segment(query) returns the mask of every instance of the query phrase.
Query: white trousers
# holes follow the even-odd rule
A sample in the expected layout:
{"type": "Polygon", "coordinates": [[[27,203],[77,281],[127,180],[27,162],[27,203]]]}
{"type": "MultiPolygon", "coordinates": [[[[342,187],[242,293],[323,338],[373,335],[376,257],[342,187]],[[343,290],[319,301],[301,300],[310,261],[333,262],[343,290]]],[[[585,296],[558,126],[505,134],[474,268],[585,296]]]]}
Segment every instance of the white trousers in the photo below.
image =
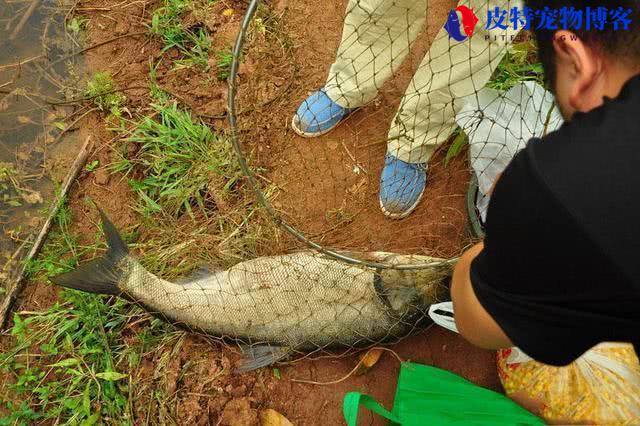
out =
{"type": "MultiPolygon", "coordinates": [[[[445,29],[440,30],[406,90],[390,129],[388,137],[388,152],[406,162],[420,163],[427,162],[437,146],[447,140],[456,127],[454,116],[462,106],[460,99],[476,92],[486,84],[506,52],[507,45],[518,34],[507,18],[508,30],[486,30],[488,8],[510,11],[514,7],[522,8],[521,0],[461,0],[459,4],[472,8],[479,19],[473,36],[462,42],[451,39],[445,29]]],[[[400,66],[425,23],[428,10],[428,0],[349,0],[342,36],[335,63],[331,67],[325,87],[330,98],[343,107],[354,108],[362,106],[374,99],[382,86],[400,66]]]]}

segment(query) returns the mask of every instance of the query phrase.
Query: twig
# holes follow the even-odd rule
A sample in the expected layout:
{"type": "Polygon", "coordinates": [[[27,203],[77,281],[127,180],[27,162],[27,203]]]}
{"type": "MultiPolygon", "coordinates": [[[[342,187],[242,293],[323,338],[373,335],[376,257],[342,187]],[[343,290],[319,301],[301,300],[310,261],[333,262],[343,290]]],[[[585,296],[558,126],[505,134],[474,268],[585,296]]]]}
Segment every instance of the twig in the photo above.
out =
{"type": "Polygon", "coordinates": [[[92,100],[99,97],[119,92],[123,92],[128,90],[143,89],[149,90],[149,86],[128,86],[130,87],[119,88],[108,91],[101,92],[98,94],[92,96],[76,98],[68,100],[59,100],[45,99],[45,102],[50,105],[68,105],[92,100]]]}
{"type": "MultiPolygon", "coordinates": [[[[340,383],[346,380],[350,377],[356,372],[366,358],[363,357],[349,373],[345,376],[339,379],[333,381],[327,382],[321,382],[299,379],[291,379],[291,382],[307,384],[318,385],[323,386],[328,385],[332,385],[340,383]]],[[[369,349],[371,350],[376,349],[386,351],[392,353],[401,364],[403,361],[401,357],[394,351],[388,348],[380,347],[376,347],[369,349]]]]}
{"type": "Polygon", "coordinates": [[[41,0],[33,0],[31,4],[27,10],[26,10],[21,19],[11,34],[9,38],[11,41],[15,40],[18,35],[21,31],[39,4],[40,4],[41,0]]]}
{"type": "Polygon", "coordinates": [[[100,42],[77,51],[69,54],[52,62],[49,66],[53,66],[60,62],[64,61],[73,57],[79,55],[96,48],[100,47],[118,40],[123,38],[132,37],[143,35],[147,34],[146,30],[145,32],[140,32],[128,33],[123,35],[117,36],[107,40],[100,42]]]}
{"type": "Polygon", "coordinates": [[[47,218],[36,238],[33,245],[25,258],[21,269],[12,285],[9,281],[5,287],[8,291],[0,306],[0,329],[5,327],[11,309],[23,287],[28,274],[26,268],[26,264],[37,257],[47,237],[58,211],[62,205],[73,183],[86,162],[90,151],[91,139],[88,137],[80,150],[63,183],[60,192],[52,204],[47,218]]]}
{"type": "Polygon", "coordinates": [[[3,70],[16,67],[20,67],[23,65],[33,61],[44,57],[45,56],[41,54],[24,60],[21,60],[15,63],[0,66],[0,70],[3,70]]]}
{"type": "Polygon", "coordinates": [[[353,162],[355,166],[361,170],[366,174],[368,174],[367,170],[357,162],[356,158],[354,157],[342,139],[341,142],[341,143],[343,147],[347,154],[353,162]]]}

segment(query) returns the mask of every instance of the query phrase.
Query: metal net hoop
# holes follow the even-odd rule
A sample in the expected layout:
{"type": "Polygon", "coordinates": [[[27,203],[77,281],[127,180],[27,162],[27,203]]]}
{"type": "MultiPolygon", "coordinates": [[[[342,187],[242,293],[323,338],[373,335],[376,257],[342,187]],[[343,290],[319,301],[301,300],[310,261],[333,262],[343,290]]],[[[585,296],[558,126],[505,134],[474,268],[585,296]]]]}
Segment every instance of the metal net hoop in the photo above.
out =
{"type": "Polygon", "coordinates": [[[274,222],[298,241],[310,248],[340,261],[359,266],[378,269],[415,270],[434,268],[454,264],[458,258],[424,263],[394,264],[372,261],[354,256],[345,252],[340,252],[330,247],[325,246],[314,241],[280,215],[273,206],[260,187],[254,172],[247,162],[247,158],[242,146],[238,124],[238,75],[240,67],[242,52],[246,45],[248,31],[260,5],[261,0],[251,0],[246,11],[232,51],[232,61],[228,81],[228,119],[230,127],[230,140],[237,157],[241,169],[244,174],[260,205],[264,207],[274,222]]]}

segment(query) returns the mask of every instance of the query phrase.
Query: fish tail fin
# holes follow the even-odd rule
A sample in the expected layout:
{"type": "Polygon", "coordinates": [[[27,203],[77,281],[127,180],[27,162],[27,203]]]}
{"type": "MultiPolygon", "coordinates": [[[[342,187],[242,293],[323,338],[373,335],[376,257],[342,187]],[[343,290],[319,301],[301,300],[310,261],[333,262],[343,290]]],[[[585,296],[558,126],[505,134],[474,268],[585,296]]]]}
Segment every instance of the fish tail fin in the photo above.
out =
{"type": "Polygon", "coordinates": [[[291,351],[290,349],[286,347],[274,346],[266,344],[268,345],[257,345],[253,346],[247,345],[242,345],[241,349],[245,357],[242,361],[242,364],[235,371],[239,373],[248,372],[260,368],[265,367],[284,359],[290,355],[291,351]]]}
{"type": "Polygon", "coordinates": [[[128,248],[120,236],[117,230],[113,224],[102,210],[98,208],[102,222],[102,227],[108,243],[108,250],[104,256],[93,260],[80,266],[71,272],[65,273],[49,278],[52,283],[60,286],[92,293],[119,295],[121,292],[118,287],[122,274],[118,267],[120,260],[128,255],[128,248]]]}

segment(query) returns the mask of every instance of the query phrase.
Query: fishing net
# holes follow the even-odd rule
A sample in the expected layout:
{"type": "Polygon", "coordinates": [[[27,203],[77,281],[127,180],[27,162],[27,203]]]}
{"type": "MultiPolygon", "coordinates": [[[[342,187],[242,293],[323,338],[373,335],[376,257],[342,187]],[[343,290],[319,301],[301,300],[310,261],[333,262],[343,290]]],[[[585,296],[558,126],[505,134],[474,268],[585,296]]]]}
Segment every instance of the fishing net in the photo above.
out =
{"type": "MultiPolygon", "coordinates": [[[[265,25],[260,2],[251,3],[235,51],[236,67],[232,70],[231,117],[237,149],[261,201],[283,227],[304,244],[328,250],[386,251],[429,255],[444,258],[455,257],[465,244],[467,215],[464,200],[473,164],[468,159],[467,136],[481,124],[486,130],[476,140],[475,158],[507,162],[516,150],[505,151],[497,146],[524,145],[530,136],[543,132],[552,98],[541,87],[542,76],[530,32],[522,31],[526,18],[520,1],[353,1],[332,3],[317,8],[290,5],[281,9],[286,31],[304,21],[315,24],[316,30],[290,34],[292,47],[280,58],[272,51],[278,48],[261,39],[256,24],[265,25]],[[403,220],[390,220],[381,209],[381,186],[385,188],[385,211],[394,210],[394,200],[415,200],[415,183],[425,167],[428,175],[425,192],[415,210],[403,220]],[[310,135],[322,133],[342,108],[352,111],[338,127],[315,138],[301,137],[294,127],[310,135]],[[267,73],[258,72],[260,81],[251,78],[256,66],[271,70],[267,73]],[[409,172],[403,165],[390,164],[390,158],[411,164],[409,172]],[[382,185],[380,179],[387,156],[387,165],[382,185]],[[312,94],[323,87],[326,97],[312,94]],[[507,93],[509,89],[521,91],[520,96],[507,93]],[[493,116],[485,116],[486,109],[493,109],[493,116]],[[304,122],[296,124],[295,113],[304,122]]],[[[496,175],[483,179],[490,166],[486,161],[475,170],[483,183],[496,175]]]]}
{"type": "MultiPolygon", "coordinates": [[[[241,342],[248,359],[247,369],[307,356],[338,355],[358,349],[396,341],[430,325],[428,306],[448,299],[448,282],[455,259],[472,241],[467,218],[482,217],[490,187],[512,157],[533,136],[541,136],[561,123],[551,96],[543,87],[541,71],[527,26],[535,23],[517,0],[464,1],[358,0],[322,2],[252,2],[248,3],[232,53],[228,94],[230,137],[248,186],[272,221],[282,230],[254,260],[241,259],[229,268],[202,273],[175,284],[155,278],[127,256],[114,228],[106,222],[111,251],[104,257],[56,281],[65,286],[115,294],[114,281],[129,298],[187,328],[241,342]],[[336,115],[350,113],[336,129],[329,129],[336,115]],[[425,175],[427,179],[423,197],[419,197],[425,175]]],[[[200,197],[198,203],[224,210],[224,199],[200,197]]],[[[245,216],[225,241],[259,219],[245,216]]],[[[201,151],[207,167],[213,168],[219,151],[201,151]]],[[[171,249],[173,254],[197,240],[197,236],[171,249]]],[[[144,144],[149,141],[138,132],[129,139],[144,144]]],[[[200,136],[214,144],[209,127],[200,136]]],[[[224,185],[232,188],[237,177],[224,185]]]]}
{"type": "MultiPolygon", "coordinates": [[[[260,281],[288,289],[290,280],[310,284],[299,287],[301,294],[318,291],[326,297],[294,305],[298,316],[307,314],[311,325],[320,305],[329,305],[336,324],[354,311],[338,300],[351,300],[352,306],[368,306],[385,299],[385,279],[376,279],[388,271],[406,274],[403,286],[419,288],[422,299],[411,299],[411,319],[391,310],[386,313],[406,327],[389,326],[387,335],[337,342],[347,349],[396,340],[429,323],[424,307],[448,297],[443,274],[429,274],[430,283],[408,277],[421,271],[450,269],[453,260],[472,241],[468,217],[473,217],[479,230],[488,199],[486,195],[501,171],[532,136],[541,136],[562,122],[545,87],[530,29],[541,17],[524,9],[521,1],[501,0],[480,1],[351,0],[325,3],[316,8],[308,2],[249,3],[234,50],[229,83],[229,116],[233,143],[242,168],[261,203],[297,249],[313,251],[328,263],[294,264],[287,258],[269,258],[272,271],[261,269],[260,281]],[[427,186],[415,210],[403,220],[392,219],[395,200],[416,200],[415,187],[426,169],[427,186]],[[356,282],[380,283],[379,293],[356,296],[370,299],[356,301],[349,298],[358,292],[356,282]],[[353,295],[337,293],[337,286],[353,282],[353,295]],[[346,112],[348,117],[334,129],[330,124],[346,112]],[[360,281],[351,273],[357,270],[371,277],[360,281]],[[322,270],[333,278],[325,281],[322,270]]],[[[247,281],[256,275],[246,262],[235,267],[236,271],[246,267],[247,281]]],[[[329,343],[314,346],[320,351],[336,345],[329,343]]],[[[298,354],[314,352],[311,344],[298,354]]],[[[371,321],[363,311],[359,321],[371,321]]]]}
{"type": "MultiPolygon", "coordinates": [[[[527,26],[535,23],[517,0],[467,1],[363,0],[335,1],[316,5],[309,2],[253,2],[247,6],[232,55],[228,98],[231,141],[249,185],[263,209],[284,232],[260,258],[240,261],[229,269],[197,275],[179,284],[155,281],[135,262],[119,264],[127,281],[119,286],[130,298],[182,325],[243,343],[251,368],[308,355],[339,355],[357,349],[396,341],[429,325],[428,306],[448,299],[448,282],[455,259],[472,240],[468,218],[483,217],[490,187],[513,156],[533,136],[540,136],[562,123],[549,94],[543,87],[541,71],[527,26]],[[331,120],[349,112],[344,122],[332,130],[331,120]],[[418,196],[426,175],[428,180],[422,197],[418,196]],[[408,214],[398,212],[398,199],[408,214]]],[[[117,251],[107,255],[107,263],[92,264],[92,273],[103,278],[98,287],[110,293],[109,263],[121,258],[117,251]]],[[[86,284],[80,274],[71,276],[77,283],[86,284]]]]}

